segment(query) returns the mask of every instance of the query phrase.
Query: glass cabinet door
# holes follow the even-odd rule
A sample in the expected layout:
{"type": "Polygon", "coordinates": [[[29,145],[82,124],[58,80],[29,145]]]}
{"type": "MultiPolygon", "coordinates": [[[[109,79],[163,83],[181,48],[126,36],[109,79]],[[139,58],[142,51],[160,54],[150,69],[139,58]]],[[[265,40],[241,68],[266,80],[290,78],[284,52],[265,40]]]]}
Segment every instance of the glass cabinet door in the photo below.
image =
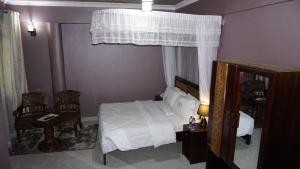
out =
{"type": "Polygon", "coordinates": [[[235,113],[236,117],[236,130],[236,136],[235,140],[234,158],[233,163],[237,166],[242,169],[256,169],[258,162],[261,139],[262,128],[264,123],[264,116],[266,108],[269,79],[268,77],[263,76],[251,73],[244,72],[240,72],[240,76],[238,89],[237,93],[238,97],[238,107],[235,113]]]}

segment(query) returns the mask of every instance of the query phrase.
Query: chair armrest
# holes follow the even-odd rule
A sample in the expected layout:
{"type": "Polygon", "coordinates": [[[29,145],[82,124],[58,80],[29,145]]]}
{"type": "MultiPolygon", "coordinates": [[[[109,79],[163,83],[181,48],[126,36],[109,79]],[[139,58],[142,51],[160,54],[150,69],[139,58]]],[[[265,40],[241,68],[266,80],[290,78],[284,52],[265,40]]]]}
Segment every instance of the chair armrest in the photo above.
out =
{"type": "Polygon", "coordinates": [[[19,106],[14,112],[13,110],[13,116],[17,117],[19,113],[23,111],[23,106],[19,106]]]}

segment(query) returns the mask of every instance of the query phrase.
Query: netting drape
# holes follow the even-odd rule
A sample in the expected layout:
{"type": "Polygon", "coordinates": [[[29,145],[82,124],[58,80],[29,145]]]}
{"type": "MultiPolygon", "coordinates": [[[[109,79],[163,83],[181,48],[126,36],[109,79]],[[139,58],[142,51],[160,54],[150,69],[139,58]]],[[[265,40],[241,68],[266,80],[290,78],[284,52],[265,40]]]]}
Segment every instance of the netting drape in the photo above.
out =
{"type": "MultiPolygon", "coordinates": [[[[106,9],[104,10],[100,10],[94,11],[90,30],[92,37],[92,44],[104,43],[146,45],[176,46],[191,47],[197,47],[198,51],[200,98],[201,103],[208,104],[210,92],[210,80],[212,65],[212,61],[216,59],[221,31],[221,16],[197,15],[183,14],[179,13],[161,12],[156,11],[150,12],[143,12],[139,10],[125,9],[106,9]]],[[[168,76],[167,83],[170,78],[168,76]]]]}
{"type": "Polygon", "coordinates": [[[123,9],[107,9],[105,10],[98,10],[93,13],[91,29],[92,39],[92,44],[105,43],[112,43],[146,45],[178,46],[196,47],[201,46],[219,46],[219,41],[221,17],[219,16],[211,16],[195,15],[156,11],[150,12],[143,12],[139,10],[123,9]]]}

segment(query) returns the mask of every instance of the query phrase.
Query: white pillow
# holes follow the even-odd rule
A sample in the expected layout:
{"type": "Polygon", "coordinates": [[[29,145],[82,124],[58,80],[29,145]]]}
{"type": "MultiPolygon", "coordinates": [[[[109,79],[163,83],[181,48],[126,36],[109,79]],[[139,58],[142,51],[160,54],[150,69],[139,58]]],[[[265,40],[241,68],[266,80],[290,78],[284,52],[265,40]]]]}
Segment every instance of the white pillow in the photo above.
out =
{"type": "Polygon", "coordinates": [[[173,107],[174,104],[176,99],[177,99],[178,96],[186,94],[184,92],[180,92],[175,90],[175,88],[167,87],[166,92],[165,90],[163,98],[164,104],[168,104],[171,107],[173,107]]]}
{"type": "Polygon", "coordinates": [[[198,110],[200,105],[200,101],[196,98],[190,94],[186,95],[193,100],[194,100],[195,104],[195,105],[193,112],[195,116],[196,115],[198,114],[198,110]]]}
{"type": "Polygon", "coordinates": [[[195,111],[195,107],[196,105],[195,100],[194,100],[188,96],[183,96],[181,95],[176,99],[173,107],[172,108],[176,114],[177,113],[180,116],[186,121],[191,117],[189,116],[193,116],[193,112],[195,111]]]}
{"type": "Polygon", "coordinates": [[[174,115],[174,112],[172,108],[167,104],[162,103],[164,104],[162,106],[162,110],[167,116],[171,116],[174,115]]]}
{"type": "Polygon", "coordinates": [[[183,95],[186,95],[186,93],[179,88],[178,87],[174,87],[174,89],[178,92],[183,95]]]}

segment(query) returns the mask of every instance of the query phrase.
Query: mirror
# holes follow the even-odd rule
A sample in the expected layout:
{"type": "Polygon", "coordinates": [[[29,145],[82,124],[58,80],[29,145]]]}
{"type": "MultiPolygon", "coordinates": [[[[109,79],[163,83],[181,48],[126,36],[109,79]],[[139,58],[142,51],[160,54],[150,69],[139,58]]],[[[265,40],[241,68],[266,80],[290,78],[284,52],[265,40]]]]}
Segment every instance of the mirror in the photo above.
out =
{"type": "Polygon", "coordinates": [[[239,95],[240,102],[239,113],[239,118],[235,148],[234,159],[234,164],[243,169],[256,169],[257,167],[259,152],[261,136],[262,129],[264,122],[264,114],[266,106],[269,78],[260,75],[244,72],[240,72],[239,95]]]}

